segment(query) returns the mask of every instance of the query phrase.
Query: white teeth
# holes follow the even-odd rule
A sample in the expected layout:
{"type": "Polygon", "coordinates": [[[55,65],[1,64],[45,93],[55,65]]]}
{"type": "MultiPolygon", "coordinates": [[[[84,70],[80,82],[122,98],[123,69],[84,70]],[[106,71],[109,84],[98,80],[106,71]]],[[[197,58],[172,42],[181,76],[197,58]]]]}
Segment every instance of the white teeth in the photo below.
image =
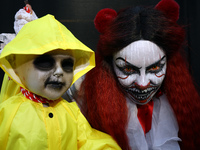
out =
{"type": "Polygon", "coordinates": [[[140,90],[136,88],[131,88],[129,89],[130,91],[135,92],[139,94],[147,94],[147,93],[152,91],[153,90],[158,89],[155,87],[152,87],[148,88],[144,90],[140,90]]]}
{"type": "Polygon", "coordinates": [[[156,91],[157,88],[158,90],[158,87],[150,87],[144,90],[141,90],[137,88],[132,88],[126,89],[127,93],[129,93],[134,100],[135,98],[139,100],[144,100],[150,97],[151,94],[156,91]]]}

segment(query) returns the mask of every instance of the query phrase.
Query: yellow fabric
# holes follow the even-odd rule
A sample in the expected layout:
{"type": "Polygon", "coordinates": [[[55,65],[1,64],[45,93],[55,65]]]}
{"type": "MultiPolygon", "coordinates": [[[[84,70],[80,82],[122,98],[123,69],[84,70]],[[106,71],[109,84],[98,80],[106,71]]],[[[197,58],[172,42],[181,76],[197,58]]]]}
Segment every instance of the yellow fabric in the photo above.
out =
{"type": "Polygon", "coordinates": [[[80,77],[90,70],[95,66],[95,59],[94,52],[89,48],[82,43],[76,38],[74,36],[66,27],[59,22],[51,15],[46,15],[46,16],[30,22],[24,25],[23,27],[14,39],[9,43],[5,46],[0,56],[0,67],[15,81],[21,86],[25,88],[21,82],[19,78],[15,73],[10,64],[13,60],[9,60],[8,56],[14,54],[18,54],[26,56],[27,55],[40,55],[48,52],[54,50],[59,49],[66,50],[71,52],[75,59],[75,63],[74,78],[72,84],[80,77]]]}
{"type": "Polygon", "coordinates": [[[19,92],[20,94],[20,86],[14,82],[14,81],[9,78],[7,74],[5,74],[3,80],[1,88],[0,99],[0,103],[4,101],[10,97],[18,94],[19,92]]]}
{"type": "Polygon", "coordinates": [[[0,106],[0,149],[3,150],[43,150],[77,150],[75,149],[84,150],[120,149],[115,142],[110,136],[106,134],[91,128],[87,121],[81,113],[78,107],[75,102],[69,103],[62,99],[61,99],[50,104],[50,107],[45,107],[40,103],[36,103],[28,99],[22,95],[22,93],[17,94],[19,95],[14,96],[3,102],[0,106]],[[53,114],[52,118],[49,117],[49,113],[53,114]]]}

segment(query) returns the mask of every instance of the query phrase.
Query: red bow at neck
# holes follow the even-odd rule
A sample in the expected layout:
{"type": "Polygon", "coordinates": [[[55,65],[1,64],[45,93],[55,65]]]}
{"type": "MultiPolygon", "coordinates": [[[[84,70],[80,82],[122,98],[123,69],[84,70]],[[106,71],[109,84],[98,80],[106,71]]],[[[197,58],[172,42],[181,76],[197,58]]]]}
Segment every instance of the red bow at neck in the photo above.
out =
{"type": "Polygon", "coordinates": [[[49,100],[40,96],[33,93],[21,87],[20,88],[20,89],[22,93],[26,98],[31,100],[35,102],[42,103],[49,103],[53,102],[53,100],[49,100]]]}
{"type": "MultiPolygon", "coordinates": [[[[152,120],[153,109],[154,103],[152,99],[151,101],[144,105],[137,105],[138,111],[138,112],[137,116],[142,127],[145,134],[151,130],[152,120]]],[[[163,94],[161,90],[159,90],[156,94],[156,96],[157,98],[161,96],[163,94]]]]}
{"type": "Polygon", "coordinates": [[[138,110],[138,114],[137,115],[140,123],[142,127],[145,134],[151,129],[152,120],[153,108],[153,102],[151,99],[151,101],[144,105],[137,105],[138,110]]]}

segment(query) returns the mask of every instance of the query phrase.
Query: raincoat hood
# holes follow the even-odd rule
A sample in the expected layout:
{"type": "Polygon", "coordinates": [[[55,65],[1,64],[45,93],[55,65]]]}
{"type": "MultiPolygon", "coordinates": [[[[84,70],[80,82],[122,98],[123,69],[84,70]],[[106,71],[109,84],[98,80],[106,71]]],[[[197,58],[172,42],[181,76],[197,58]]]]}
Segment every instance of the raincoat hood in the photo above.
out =
{"type": "Polygon", "coordinates": [[[95,59],[94,52],[89,48],[82,43],[63,25],[58,21],[51,15],[47,15],[43,17],[30,22],[25,25],[24,26],[13,40],[5,46],[0,56],[0,66],[16,83],[25,88],[21,81],[19,77],[15,72],[11,64],[13,60],[9,60],[9,56],[15,54],[23,55],[25,58],[27,54],[28,55],[41,55],[48,52],[58,49],[65,50],[69,51],[75,59],[74,70],[74,75],[72,84],[80,77],[86,73],[94,67],[95,67],[95,59]]]}

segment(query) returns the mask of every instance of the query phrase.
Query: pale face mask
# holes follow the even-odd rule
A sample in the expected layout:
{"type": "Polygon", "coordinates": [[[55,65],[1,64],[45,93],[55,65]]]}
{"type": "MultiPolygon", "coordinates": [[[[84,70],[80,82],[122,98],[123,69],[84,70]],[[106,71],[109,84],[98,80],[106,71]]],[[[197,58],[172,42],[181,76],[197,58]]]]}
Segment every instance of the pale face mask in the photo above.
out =
{"type": "MultiPolygon", "coordinates": [[[[61,97],[71,85],[73,78],[74,62],[74,58],[70,55],[66,54],[66,51],[64,55],[59,51],[51,51],[53,52],[45,53],[47,54],[36,56],[38,55],[28,56],[28,61],[25,62],[17,66],[15,70],[16,74],[20,77],[21,81],[26,88],[32,92],[36,94],[46,98],[50,100],[55,100],[61,97]]],[[[20,58],[16,56],[16,60],[20,58]]]]}
{"type": "Polygon", "coordinates": [[[124,90],[127,97],[134,102],[142,105],[148,103],[159,89],[164,79],[166,72],[166,67],[167,63],[166,60],[166,56],[163,50],[161,49],[155,44],[149,41],[141,40],[134,42],[129,45],[113,55],[113,64],[115,73],[122,88],[124,90]]]}

